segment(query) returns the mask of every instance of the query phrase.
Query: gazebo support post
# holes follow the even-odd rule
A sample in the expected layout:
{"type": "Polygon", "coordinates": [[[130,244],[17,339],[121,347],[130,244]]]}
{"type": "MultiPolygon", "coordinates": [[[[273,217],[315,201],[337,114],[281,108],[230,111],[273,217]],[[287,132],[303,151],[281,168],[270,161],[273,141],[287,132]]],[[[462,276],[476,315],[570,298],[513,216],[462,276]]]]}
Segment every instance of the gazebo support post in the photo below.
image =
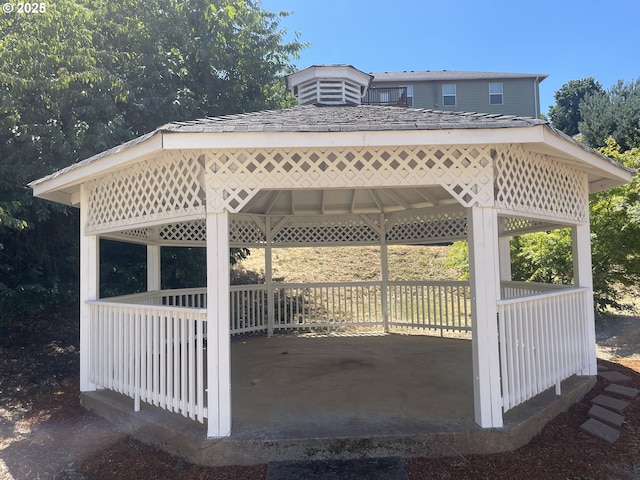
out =
{"type": "Polygon", "coordinates": [[[227,212],[217,213],[208,212],[206,217],[207,237],[207,363],[208,426],[207,437],[224,437],[231,435],[231,399],[230,354],[229,299],[230,294],[229,249],[229,216],[227,212]]]}
{"type": "Polygon", "coordinates": [[[389,329],[388,312],[388,265],[388,250],[386,240],[386,227],[384,214],[380,214],[380,224],[381,252],[380,256],[381,264],[381,304],[383,324],[384,333],[388,333],[389,329]]]}
{"type": "Polygon", "coordinates": [[[269,337],[273,335],[275,321],[274,302],[273,274],[272,255],[272,244],[271,221],[271,216],[266,216],[266,235],[265,258],[265,286],[267,294],[267,334],[269,337]]]}
{"type": "Polygon", "coordinates": [[[593,295],[593,284],[591,254],[590,231],[589,222],[572,227],[572,243],[574,282],[577,287],[583,287],[588,289],[588,295],[586,295],[585,315],[586,329],[588,333],[587,342],[587,348],[591,353],[588,366],[582,372],[583,375],[597,375],[597,363],[595,350],[596,346],[595,331],[595,325],[593,295]]]}
{"type": "Polygon", "coordinates": [[[161,291],[161,246],[156,244],[147,245],[147,291],[161,291]]]}
{"type": "Polygon", "coordinates": [[[499,236],[498,240],[499,258],[500,278],[500,282],[508,282],[512,280],[511,260],[510,251],[510,236],[499,236]]]}
{"type": "Polygon", "coordinates": [[[474,389],[474,404],[475,420],[482,428],[499,428],[503,426],[499,363],[499,351],[497,321],[497,301],[500,297],[500,278],[497,216],[495,209],[488,207],[473,206],[468,209],[469,237],[468,243],[471,289],[473,375],[474,389]]]}
{"type": "Polygon", "coordinates": [[[96,385],[90,381],[90,357],[92,352],[91,339],[93,337],[90,307],[86,302],[99,299],[99,237],[95,235],[87,235],[86,226],[88,222],[88,192],[84,183],[81,187],[80,230],[80,392],[96,391],[96,385]]]}

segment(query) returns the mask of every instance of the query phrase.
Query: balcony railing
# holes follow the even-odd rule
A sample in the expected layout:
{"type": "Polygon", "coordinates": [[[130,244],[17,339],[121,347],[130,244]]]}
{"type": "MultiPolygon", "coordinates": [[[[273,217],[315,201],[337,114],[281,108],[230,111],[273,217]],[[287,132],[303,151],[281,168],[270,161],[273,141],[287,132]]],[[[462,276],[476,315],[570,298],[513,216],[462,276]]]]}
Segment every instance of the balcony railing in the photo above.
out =
{"type": "Polygon", "coordinates": [[[382,105],[406,107],[410,106],[408,100],[408,94],[407,87],[382,87],[378,88],[369,88],[361,103],[364,105],[382,105]]]}

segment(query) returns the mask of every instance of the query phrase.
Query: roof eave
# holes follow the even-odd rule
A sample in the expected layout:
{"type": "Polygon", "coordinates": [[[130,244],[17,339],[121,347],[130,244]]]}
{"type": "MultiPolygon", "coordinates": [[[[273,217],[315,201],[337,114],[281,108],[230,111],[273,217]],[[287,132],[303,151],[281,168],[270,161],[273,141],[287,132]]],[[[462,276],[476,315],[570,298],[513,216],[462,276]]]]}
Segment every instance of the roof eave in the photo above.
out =
{"type": "Polygon", "coordinates": [[[74,197],[74,192],[78,191],[82,183],[105,174],[118,168],[134,159],[138,161],[157,154],[163,150],[163,142],[160,130],[156,131],[127,143],[101,153],[47,176],[43,177],[28,184],[33,191],[35,197],[46,199],[69,205],[77,203],[74,197]]]}
{"type": "Polygon", "coordinates": [[[618,186],[630,183],[635,172],[612,159],[605,156],[585,145],[579,143],[568,136],[548,125],[543,125],[543,140],[547,148],[552,148],[570,157],[580,159],[581,163],[589,169],[589,185],[590,193],[594,193],[618,186]]]}

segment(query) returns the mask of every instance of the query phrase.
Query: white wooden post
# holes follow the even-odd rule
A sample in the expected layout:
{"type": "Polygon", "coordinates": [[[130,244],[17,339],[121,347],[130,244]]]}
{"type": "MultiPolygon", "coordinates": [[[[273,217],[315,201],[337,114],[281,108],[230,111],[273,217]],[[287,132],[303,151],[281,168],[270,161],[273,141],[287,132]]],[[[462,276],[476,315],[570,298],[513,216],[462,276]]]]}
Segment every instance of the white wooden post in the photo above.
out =
{"type": "Polygon", "coordinates": [[[384,214],[380,214],[380,221],[381,252],[380,258],[381,264],[381,303],[383,326],[384,332],[388,333],[389,329],[388,300],[388,248],[386,242],[386,231],[385,218],[384,214]]]}
{"type": "Polygon", "coordinates": [[[573,258],[574,280],[575,286],[584,287],[588,289],[585,308],[586,315],[584,319],[587,335],[587,347],[590,355],[588,367],[582,371],[582,375],[597,375],[596,343],[595,332],[595,320],[593,296],[593,286],[590,237],[590,227],[588,221],[584,224],[572,227],[572,248],[573,258]]]}
{"type": "Polygon", "coordinates": [[[468,241],[471,288],[473,374],[474,390],[474,402],[475,420],[483,428],[499,428],[503,426],[500,380],[499,351],[497,321],[497,301],[500,297],[500,272],[498,256],[498,241],[497,214],[494,208],[474,206],[468,209],[468,222],[469,226],[468,241]]]}
{"type": "Polygon", "coordinates": [[[85,232],[88,221],[88,192],[84,184],[81,188],[80,221],[80,391],[84,392],[96,390],[96,385],[90,381],[91,359],[93,355],[91,341],[94,333],[92,328],[91,313],[88,301],[99,299],[99,237],[95,235],[89,235],[85,232]]]}
{"type": "Polygon", "coordinates": [[[510,255],[510,237],[499,237],[498,241],[499,255],[500,277],[501,282],[507,282],[512,280],[511,260],[510,255]]]}
{"type": "Polygon", "coordinates": [[[147,291],[161,291],[161,249],[160,245],[147,245],[147,291]]]}
{"type": "Polygon", "coordinates": [[[231,435],[231,404],[229,298],[230,293],[229,256],[229,235],[228,212],[220,213],[207,213],[207,346],[208,437],[224,437],[231,435]]]}
{"type": "Polygon", "coordinates": [[[265,259],[265,284],[267,295],[267,332],[268,336],[272,336],[275,322],[274,290],[273,286],[272,245],[271,217],[267,216],[266,221],[266,236],[265,259]]]}

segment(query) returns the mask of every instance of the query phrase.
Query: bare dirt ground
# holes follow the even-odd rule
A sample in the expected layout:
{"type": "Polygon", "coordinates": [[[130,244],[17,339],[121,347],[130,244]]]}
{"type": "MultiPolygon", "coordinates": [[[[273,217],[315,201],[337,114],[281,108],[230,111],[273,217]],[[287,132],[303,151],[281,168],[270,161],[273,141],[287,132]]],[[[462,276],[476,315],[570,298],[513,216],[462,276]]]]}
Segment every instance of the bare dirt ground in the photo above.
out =
{"type": "MultiPolygon", "coordinates": [[[[214,468],[195,466],[118,433],[104,420],[79,408],[78,355],[74,341],[61,340],[68,337],[59,327],[30,331],[21,325],[12,330],[2,331],[0,337],[0,479],[86,479],[91,480],[130,478],[141,479],[224,479],[263,480],[266,474],[266,466],[214,468]]],[[[439,459],[407,459],[404,465],[410,479],[512,479],[521,478],[544,479],[640,479],[640,400],[636,400],[625,412],[626,423],[622,426],[620,438],[613,446],[580,432],[578,426],[586,420],[590,400],[607,385],[601,379],[585,399],[550,422],[531,443],[511,453],[483,456],[461,456],[439,459]]],[[[636,317],[614,317],[597,328],[598,356],[612,368],[632,376],[631,387],[640,388],[640,320],[636,317]]]]}

